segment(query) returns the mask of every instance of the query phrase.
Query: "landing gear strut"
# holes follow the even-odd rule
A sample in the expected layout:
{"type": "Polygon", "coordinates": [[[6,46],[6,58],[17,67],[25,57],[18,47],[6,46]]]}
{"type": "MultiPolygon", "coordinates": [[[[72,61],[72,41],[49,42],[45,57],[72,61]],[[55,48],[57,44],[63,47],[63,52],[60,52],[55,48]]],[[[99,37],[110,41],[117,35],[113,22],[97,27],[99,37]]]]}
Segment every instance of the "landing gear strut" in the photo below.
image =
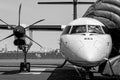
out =
{"type": "Polygon", "coordinates": [[[86,80],[93,80],[93,72],[90,71],[91,68],[85,68],[85,71],[84,71],[82,75],[81,73],[83,80],[85,79],[86,80]]]}
{"type": "Polygon", "coordinates": [[[25,71],[31,72],[30,71],[30,64],[31,63],[27,62],[27,53],[28,51],[25,46],[23,50],[24,56],[24,62],[21,62],[20,65],[20,72],[25,71]]]}
{"type": "Polygon", "coordinates": [[[93,80],[93,72],[90,71],[91,68],[87,68],[89,67],[85,68],[84,67],[84,71],[83,68],[79,69],[79,68],[75,66],[75,69],[81,79],[82,80],[93,80]]]}

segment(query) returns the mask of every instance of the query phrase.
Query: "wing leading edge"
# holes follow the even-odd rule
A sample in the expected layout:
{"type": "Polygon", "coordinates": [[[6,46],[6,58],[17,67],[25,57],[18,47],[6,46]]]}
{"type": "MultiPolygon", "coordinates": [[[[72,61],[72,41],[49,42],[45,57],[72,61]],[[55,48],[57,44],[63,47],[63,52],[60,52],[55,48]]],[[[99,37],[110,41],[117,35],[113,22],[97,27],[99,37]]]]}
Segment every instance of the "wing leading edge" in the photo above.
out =
{"type": "Polygon", "coordinates": [[[33,25],[35,26],[31,26],[30,25],[29,30],[47,30],[58,31],[62,31],[62,30],[64,27],[64,25],[33,25]]]}
{"type": "MultiPolygon", "coordinates": [[[[73,4],[75,2],[38,2],[38,4],[73,4]]],[[[77,4],[94,4],[94,2],[90,1],[92,2],[77,2],[77,4]]]]}
{"type": "Polygon", "coordinates": [[[10,25],[10,26],[7,25],[0,24],[0,29],[11,30],[11,28],[9,27],[12,26],[14,27],[16,25],[10,25]]]}
{"type": "MultiPolygon", "coordinates": [[[[29,26],[29,30],[45,30],[58,31],[62,31],[65,26],[66,25],[31,25],[33,26],[29,26]]],[[[0,29],[9,30],[11,30],[11,28],[7,25],[0,24],[0,29]]],[[[14,27],[16,25],[9,25],[14,27]]]]}

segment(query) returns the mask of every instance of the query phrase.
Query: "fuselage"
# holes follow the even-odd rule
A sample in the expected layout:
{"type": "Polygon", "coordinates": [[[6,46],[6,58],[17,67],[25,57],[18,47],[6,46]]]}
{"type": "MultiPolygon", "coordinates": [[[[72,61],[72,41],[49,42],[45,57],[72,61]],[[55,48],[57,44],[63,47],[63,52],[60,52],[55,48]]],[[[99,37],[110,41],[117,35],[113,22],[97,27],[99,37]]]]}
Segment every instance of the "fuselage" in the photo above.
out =
{"type": "Polygon", "coordinates": [[[73,21],[69,24],[65,28],[61,36],[60,41],[60,49],[61,51],[64,55],[66,60],[67,60],[73,64],[79,66],[96,66],[103,62],[109,57],[112,47],[112,40],[110,34],[108,34],[106,33],[106,29],[104,25],[105,24],[103,24],[97,20],[90,18],[80,18],[78,19],[73,21]]]}

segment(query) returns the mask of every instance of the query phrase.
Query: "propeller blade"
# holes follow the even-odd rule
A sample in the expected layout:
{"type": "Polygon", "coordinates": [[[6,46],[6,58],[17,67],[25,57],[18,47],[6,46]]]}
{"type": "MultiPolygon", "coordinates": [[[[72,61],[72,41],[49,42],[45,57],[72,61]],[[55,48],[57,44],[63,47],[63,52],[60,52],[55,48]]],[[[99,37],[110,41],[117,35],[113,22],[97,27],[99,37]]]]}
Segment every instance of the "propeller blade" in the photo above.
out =
{"type": "Polygon", "coordinates": [[[37,21],[30,25],[25,28],[25,29],[29,28],[29,27],[34,25],[45,20],[46,19],[42,19],[38,21],[37,21]]]}
{"type": "Polygon", "coordinates": [[[35,43],[42,48],[43,48],[40,44],[35,41],[26,35],[24,36],[26,37],[35,43]]]}
{"type": "Polygon", "coordinates": [[[15,35],[13,34],[10,35],[0,40],[1,41],[2,41],[15,35]]]}
{"type": "Polygon", "coordinates": [[[19,9],[19,13],[18,22],[18,26],[20,26],[20,20],[21,12],[21,8],[22,4],[20,4],[19,9]]]}
{"type": "Polygon", "coordinates": [[[14,29],[14,27],[13,27],[1,19],[0,20],[2,22],[12,29],[14,29]]]}

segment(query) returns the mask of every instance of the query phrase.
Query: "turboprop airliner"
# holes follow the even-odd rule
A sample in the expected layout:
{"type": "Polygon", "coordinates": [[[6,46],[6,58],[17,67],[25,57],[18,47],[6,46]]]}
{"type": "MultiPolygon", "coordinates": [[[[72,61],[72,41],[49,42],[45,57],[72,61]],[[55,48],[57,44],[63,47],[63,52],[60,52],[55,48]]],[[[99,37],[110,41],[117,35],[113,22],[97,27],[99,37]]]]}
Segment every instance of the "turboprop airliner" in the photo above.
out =
{"type": "Polygon", "coordinates": [[[85,18],[80,18],[73,21],[65,27],[62,34],[60,38],[60,49],[61,53],[65,56],[66,61],[70,62],[71,63],[76,66],[81,67],[83,67],[86,71],[86,76],[90,76],[88,77],[91,78],[93,77],[93,73],[90,72],[90,69],[93,67],[98,66],[102,63],[108,59],[112,49],[112,39],[110,35],[106,32],[107,30],[104,24],[97,20],[92,18],[87,18],[83,17],[85,18]]]}
{"type": "MultiPolygon", "coordinates": [[[[91,79],[93,77],[93,73],[91,72],[91,68],[94,67],[99,66],[107,60],[110,60],[108,59],[112,49],[112,40],[111,36],[106,28],[106,26],[101,22],[96,19],[85,17],[79,18],[74,20],[67,25],[65,26],[55,26],[57,27],[52,26],[51,27],[44,25],[46,26],[40,25],[33,25],[35,24],[44,20],[45,19],[40,20],[29,26],[25,28],[20,25],[20,16],[19,19],[19,25],[14,28],[15,27],[11,27],[13,31],[13,34],[1,40],[2,42],[5,39],[10,38],[8,37],[14,36],[18,38],[18,40],[20,36],[16,34],[18,34],[22,32],[21,36],[27,38],[39,45],[38,43],[34,41],[30,38],[26,36],[25,31],[26,28],[30,29],[28,30],[41,29],[61,30],[62,27],[63,31],[63,32],[60,37],[60,52],[64,55],[65,61],[62,66],[65,65],[65,64],[67,61],[76,66],[76,69],[79,73],[79,67],[81,67],[85,69],[85,75],[82,76],[86,78],[86,79],[89,78],[91,79]]],[[[26,69],[28,71],[30,71],[30,63],[27,69],[27,67],[26,58],[26,56],[24,62],[25,63],[21,63],[21,69],[26,69]]],[[[19,8],[19,17],[20,15],[21,5],[19,8]]],[[[3,20],[0,20],[8,26],[10,25],[6,24],[3,20]]],[[[26,43],[25,43],[21,45],[26,45],[26,43]]],[[[17,44],[18,46],[21,44],[17,44]]]]}
{"type": "Polygon", "coordinates": [[[106,28],[104,24],[99,21],[95,19],[86,17],[81,17],[83,18],[79,18],[75,20],[74,20],[67,25],[60,26],[56,25],[43,25],[33,26],[35,27],[30,26],[29,28],[33,30],[37,29],[43,30],[41,29],[50,30],[60,30],[62,29],[63,31],[60,37],[60,51],[63,55],[65,59],[65,62],[59,67],[63,67],[64,66],[66,62],[69,62],[77,67],[75,67],[77,71],[77,72],[81,72],[79,71],[79,67],[83,67],[81,68],[85,69],[85,73],[83,77],[84,78],[89,78],[89,79],[93,78],[93,73],[89,70],[91,70],[91,68],[98,66],[105,62],[107,60],[108,60],[110,54],[112,49],[112,40],[111,36],[106,28]]]}
{"type": "Polygon", "coordinates": [[[80,18],[78,19],[77,19],[73,21],[64,28],[66,29],[64,29],[62,34],[60,38],[60,48],[61,52],[65,55],[66,60],[67,60],[72,63],[78,66],[82,66],[84,67],[89,66],[87,67],[96,66],[98,65],[104,61],[109,57],[112,47],[112,40],[110,35],[106,33],[106,29],[104,24],[103,24],[99,21],[95,19],[89,18],[80,18]]]}
{"type": "Polygon", "coordinates": [[[31,47],[32,46],[32,42],[36,43],[36,44],[42,48],[42,46],[38,43],[32,39],[32,31],[29,30],[29,27],[32,26],[33,26],[33,25],[45,20],[46,19],[42,19],[37,21],[32,24],[27,26],[23,24],[22,25],[20,20],[21,14],[21,8],[22,4],[20,4],[19,9],[18,21],[18,25],[10,25],[3,20],[1,18],[0,21],[4,23],[6,25],[0,25],[0,29],[14,30],[12,31],[14,32],[10,35],[0,40],[0,42],[1,42],[13,36],[15,37],[13,38],[15,38],[13,42],[15,46],[19,47],[17,48],[23,51],[24,55],[24,61],[20,63],[20,71],[26,71],[30,72],[30,62],[27,62],[27,55],[28,51],[31,47]],[[29,37],[27,34],[28,31],[29,37]]]}
{"type": "MultiPolygon", "coordinates": [[[[93,80],[93,73],[91,72],[91,68],[98,66],[99,66],[98,72],[103,73],[105,69],[108,70],[107,73],[108,74],[116,75],[115,74],[115,72],[119,72],[116,74],[120,75],[119,71],[115,71],[114,72],[113,68],[119,68],[120,65],[117,66],[117,65],[119,61],[118,60],[120,59],[119,52],[120,42],[119,44],[120,38],[119,39],[120,30],[119,26],[120,20],[119,21],[120,17],[119,12],[120,7],[119,5],[120,1],[118,0],[98,0],[95,2],[78,2],[78,0],[73,0],[73,2],[44,2],[42,1],[37,3],[40,4],[53,4],[51,5],[55,4],[59,5],[64,4],[62,5],[72,4],[73,6],[73,18],[74,20],[67,25],[65,26],[56,25],[58,26],[43,25],[45,26],[41,25],[36,26],[36,29],[47,29],[60,30],[62,27],[63,31],[63,32],[60,37],[60,52],[64,55],[65,61],[61,67],[64,66],[67,61],[74,65],[77,72],[79,73],[80,77],[82,77],[86,79],[90,79],[93,80]],[[92,4],[82,18],[77,18],[77,5],[80,4],[92,4]],[[80,74],[80,69],[81,67],[83,71],[84,69],[84,73],[80,74]]],[[[31,25],[31,29],[35,29],[35,25],[33,28],[31,25]]]]}

